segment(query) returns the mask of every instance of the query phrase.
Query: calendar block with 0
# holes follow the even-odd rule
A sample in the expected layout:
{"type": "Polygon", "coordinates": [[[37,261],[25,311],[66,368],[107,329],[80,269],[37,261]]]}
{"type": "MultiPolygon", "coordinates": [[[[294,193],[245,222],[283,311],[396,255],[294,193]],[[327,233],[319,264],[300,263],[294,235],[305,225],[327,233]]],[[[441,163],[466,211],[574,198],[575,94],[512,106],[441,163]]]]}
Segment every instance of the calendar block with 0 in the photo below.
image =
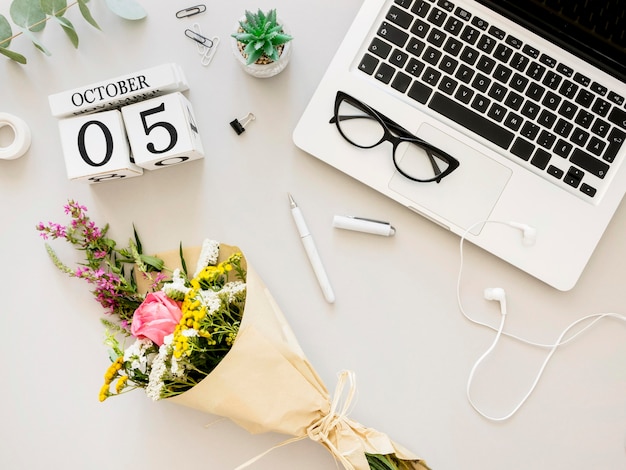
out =
{"type": "Polygon", "coordinates": [[[98,113],[59,120],[59,127],[68,178],[89,183],[97,183],[117,179],[139,176],[143,174],[143,169],[133,163],[125,128],[121,113],[117,109],[98,113]]]}

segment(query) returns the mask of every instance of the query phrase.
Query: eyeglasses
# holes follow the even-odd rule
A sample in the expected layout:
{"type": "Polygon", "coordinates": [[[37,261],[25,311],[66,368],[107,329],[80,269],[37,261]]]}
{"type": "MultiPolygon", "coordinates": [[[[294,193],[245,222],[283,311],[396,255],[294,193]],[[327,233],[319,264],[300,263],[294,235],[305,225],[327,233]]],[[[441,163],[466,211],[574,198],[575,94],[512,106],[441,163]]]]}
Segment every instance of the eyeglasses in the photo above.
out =
{"type": "Polygon", "coordinates": [[[373,148],[386,140],[393,145],[393,162],[398,172],[407,178],[419,182],[439,182],[459,167],[459,161],[445,152],[412,134],[393,121],[364,103],[342,91],[338,91],[336,97],[334,108],[334,115],[329,122],[335,123],[339,132],[345,140],[357,147],[365,149],[373,148]]]}

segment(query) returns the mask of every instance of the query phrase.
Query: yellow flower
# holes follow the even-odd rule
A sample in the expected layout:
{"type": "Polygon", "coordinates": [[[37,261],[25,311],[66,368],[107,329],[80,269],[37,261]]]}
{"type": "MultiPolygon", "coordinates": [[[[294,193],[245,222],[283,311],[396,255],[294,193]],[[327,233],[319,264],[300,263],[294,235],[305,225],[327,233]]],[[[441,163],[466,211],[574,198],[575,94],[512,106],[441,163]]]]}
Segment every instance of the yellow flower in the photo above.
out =
{"type": "Polygon", "coordinates": [[[124,388],[128,380],[128,376],[124,375],[122,377],[121,375],[116,384],[116,393],[119,394],[124,388]]]}

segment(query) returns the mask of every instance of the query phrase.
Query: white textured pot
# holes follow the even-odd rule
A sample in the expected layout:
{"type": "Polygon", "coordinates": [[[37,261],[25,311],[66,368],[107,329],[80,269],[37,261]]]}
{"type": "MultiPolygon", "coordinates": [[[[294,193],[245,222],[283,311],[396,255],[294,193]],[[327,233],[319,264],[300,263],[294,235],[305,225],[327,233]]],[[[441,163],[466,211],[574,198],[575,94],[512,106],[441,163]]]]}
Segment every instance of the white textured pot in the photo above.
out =
{"type": "MultiPolygon", "coordinates": [[[[260,64],[254,63],[248,65],[239,48],[237,40],[230,35],[231,49],[236,60],[240,64],[244,71],[253,76],[259,78],[268,78],[276,75],[282,71],[288,64],[291,54],[293,40],[285,43],[281,54],[280,55],[279,60],[266,64],[260,64]]],[[[283,21],[278,17],[277,23],[283,25],[283,32],[287,34],[291,34],[283,21]]],[[[234,30],[237,31],[239,27],[239,22],[238,22],[234,30]]],[[[240,21],[245,21],[245,16],[243,16],[240,21]]]]}

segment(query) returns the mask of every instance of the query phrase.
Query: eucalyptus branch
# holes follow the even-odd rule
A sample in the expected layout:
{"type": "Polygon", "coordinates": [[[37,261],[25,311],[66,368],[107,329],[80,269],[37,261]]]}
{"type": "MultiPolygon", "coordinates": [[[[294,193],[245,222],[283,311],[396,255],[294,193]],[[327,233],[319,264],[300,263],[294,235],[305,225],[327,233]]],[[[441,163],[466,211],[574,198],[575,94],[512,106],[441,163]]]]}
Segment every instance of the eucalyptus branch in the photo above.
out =
{"type": "MultiPolygon", "coordinates": [[[[12,40],[24,34],[22,30],[12,36],[4,39],[0,41],[0,48],[8,47],[8,46],[12,40]],[[7,46],[4,45],[6,42],[7,46]]],[[[53,17],[51,16],[46,16],[45,18],[30,25],[25,29],[31,30],[39,26],[44,25],[53,17]]],[[[79,1],[75,1],[75,2],[68,5],[57,12],[55,16],[60,16],[64,15],[67,10],[73,6],[77,5],[79,1]]]]}
{"type": "MultiPolygon", "coordinates": [[[[66,34],[75,48],[78,47],[79,39],[73,24],[64,16],[69,9],[77,5],[84,20],[97,29],[101,29],[91,13],[87,5],[88,0],[74,0],[68,5],[66,0],[58,0],[46,2],[39,0],[12,0],[10,8],[10,17],[20,30],[14,34],[11,25],[5,16],[0,13],[0,54],[5,56],[12,60],[25,65],[27,61],[23,55],[9,49],[11,42],[16,38],[23,35],[27,36],[40,51],[47,55],[51,55],[49,51],[40,43],[34,33],[42,32],[49,20],[54,19],[60,26],[66,34]]],[[[103,0],[113,13],[128,20],[138,20],[143,18],[147,15],[144,9],[134,0],[126,0],[122,2],[112,2],[108,0],[103,0]]]]}

